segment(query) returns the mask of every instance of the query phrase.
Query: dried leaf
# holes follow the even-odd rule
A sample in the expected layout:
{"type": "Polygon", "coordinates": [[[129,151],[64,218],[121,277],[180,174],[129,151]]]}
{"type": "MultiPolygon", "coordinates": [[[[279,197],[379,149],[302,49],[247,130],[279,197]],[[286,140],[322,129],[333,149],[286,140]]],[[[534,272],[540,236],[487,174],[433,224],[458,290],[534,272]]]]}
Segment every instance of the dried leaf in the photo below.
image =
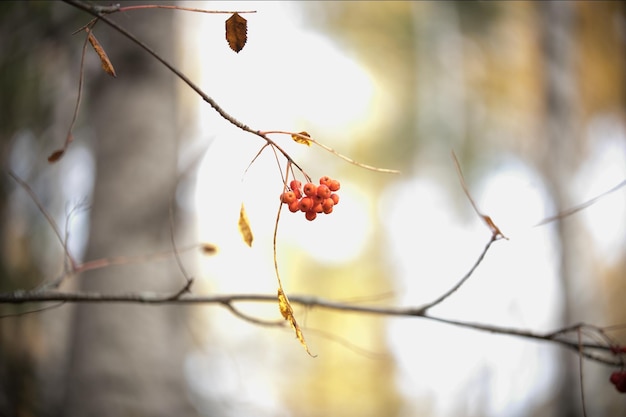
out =
{"type": "Polygon", "coordinates": [[[301,136],[310,137],[310,135],[305,131],[303,131],[298,133],[298,135],[294,134],[290,135],[295,142],[309,146],[311,146],[311,141],[304,138],[301,136]]]}
{"type": "Polygon", "coordinates": [[[253,236],[248,217],[245,210],[244,204],[242,203],[240,211],[239,221],[238,224],[240,233],[244,241],[247,245],[251,247],[253,240],[253,236]]]}
{"type": "Polygon", "coordinates": [[[242,50],[247,40],[247,22],[245,18],[241,17],[238,13],[234,13],[231,17],[227,19],[225,24],[226,34],[226,39],[231,49],[237,53],[242,50]]]}
{"type": "Polygon", "coordinates": [[[294,330],[297,338],[305,349],[307,353],[311,356],[316,357],[310,351],[306,343],[302,332],[293,314],[293,310],[291,306],[287,297],[281,287],[278,290],[278,296],[279,306],[280,312],[283,318],[289,322],[291,326],[294,330]]]}
{"type": "Polygon", "coordinates": [[[90,43],[100,59],[103,70],[112,77],[117,77],[113,66],[104,50],[95,37],[92,32],[88,29],[85,30],[88,32],[88,39],[90,43]]]}
{"type": "Polygon", "coordinates": [[[202,253],[203,254],[208,256],[209,255],[214,255],[218,250],[217,246],[213,244],[209,243],[204,243],[200,244],[200,249],[202,253]]]}
{"type": "Polygon", "coordinates": [[[60,149],[55,151],[48,157],[48,162],[51,163],[57,162],[64,154],[65,150],[64,149],[60,149]]]}
{"type": "Polygon", "coordinates": [[[503,238],[508,240],[508,238],[502,233],[498,227],[488,215],[481,215],[481,216],[487,225],[491,230],[494,236],[503,238]]]}

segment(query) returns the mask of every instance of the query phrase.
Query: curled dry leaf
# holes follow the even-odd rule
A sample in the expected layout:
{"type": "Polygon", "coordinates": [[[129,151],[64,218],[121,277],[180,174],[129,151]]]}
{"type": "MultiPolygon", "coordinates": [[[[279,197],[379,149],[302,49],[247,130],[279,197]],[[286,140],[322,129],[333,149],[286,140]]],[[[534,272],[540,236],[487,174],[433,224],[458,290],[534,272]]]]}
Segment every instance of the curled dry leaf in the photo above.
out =
{"type": "Polygon", "coordinates": [[[241,16],[237,13],[234,13],[231,17],[227,19],[225,24],[226,34],[226,39],[231,49],[237,53],[242,50],[246,43],[247,39],[247,20],[241,16]]]}
{"type": "Polygon", "coordinates": [[[251,247],[253,240],[253,236],[248,217],[243,202],[240,211],[239,221],[238,224],[240,233],[244,241],[247,245],[251,247]]]}
{"type": "Polygon", "coordinates": [[[294,330],[297,338],[300,342],[306,351],[309,355],[315,357],[310,351],[307,345],[302,332],[294,316],[292,308],[287,297],[284,292],[282,288],[278,288],[278,296],[279,306],[280,312],[283,318],[289,322],[291,326],[294,330]]]}
{"type": "Polygon", "coordinates": [[[297,134],[292,134],[291,136],[292,138],[295,142],[309,146],[311,146],[311,141],[304,138],[305,137],[310,137],[310,136],[306,131],[302,131],[297,134]]]}
{"type": "Polygon", "coordinates": [[[88,33],[88,39],[90,43],[100,59],[103,70],[112,77],[116,77],[116,73],[113,66],[104,50],[91,31],[87,27],[86,30],[88,33]]]}

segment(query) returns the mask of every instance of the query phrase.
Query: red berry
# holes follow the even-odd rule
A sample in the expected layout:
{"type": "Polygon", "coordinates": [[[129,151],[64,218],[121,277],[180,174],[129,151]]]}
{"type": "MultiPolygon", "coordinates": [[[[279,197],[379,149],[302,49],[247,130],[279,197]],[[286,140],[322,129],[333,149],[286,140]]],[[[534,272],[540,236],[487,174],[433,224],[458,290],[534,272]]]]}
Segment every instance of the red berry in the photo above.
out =
{"type": "Polygon", "coordinates": [[[314,206],[314,202],[312,198],[308,197],[303,197],[299,202],[299,210],[305,212],[309,211],[314,206]]]}
{"type": "Polygon", "coordinates": [[[610,382],[614,385],[618,392],[625,393],[626,393],[626,371],[622,370],[623,371],[616,371],[611,374],[610,378],[610,382]]]}
{"type": "Polygon", "coordinates": [[[310,197],[315,196],[317,191],[317,187],[315,184],[311,183],[307,183],[306,185],[305,183],[303,190],[305,195],[306,195],[310,197]]]}
{"type": "Polygon", "coordinates": [[[331,188],[329,189],[334,192],[339,190],[340,189],[340,185],[339,181],[335,180],[331,180],[327,187],[331,188]]]}
{"type": "Polygon", "coordinates": [[[334,193],[333,192],[330,196],[330,197],[333,201],[335,205],[337,205],[339,201],[339,195],[334,193]]]}
{"type": "Polygon", "coordinates": [[[306,211],[305,216],[307,220],[312,221],[317,217],[317,213],[314,211],[306,211]]]}
{"type": "Polygon", "coordinates": [[[311,211],[313,211],[317,213],[321,213],[323,212],[323,208],[321,203],[317,203],[312,209],[311,211]]]}
{"type": "Polygon", "coordinates": [[[297,200],[301,199],[303,197],[302,192],[299,188],[295,189],[293,191],[295,195],[297,200]]]}
{"type": "Polygon", "coordinates": [[[622,346],[616,345],[618,346],[612,346],[611,349],[612,353],[618,355],[622,353],[626,353],[626,346],[622,346]]]}
{"type": "Polygon", "coordinates": [[[331,194],[331,190],[330,189],[327,185],[322,184],[317,187],[316,194],[324,199],[329,198],[331,194]]]}
{"type": "Polygon", "coordinates": [[[292,202],[297,200],[295,193],[293,191],[289,191],[281,194],[281,202],[288,204],[292,203],[292,202]]]}

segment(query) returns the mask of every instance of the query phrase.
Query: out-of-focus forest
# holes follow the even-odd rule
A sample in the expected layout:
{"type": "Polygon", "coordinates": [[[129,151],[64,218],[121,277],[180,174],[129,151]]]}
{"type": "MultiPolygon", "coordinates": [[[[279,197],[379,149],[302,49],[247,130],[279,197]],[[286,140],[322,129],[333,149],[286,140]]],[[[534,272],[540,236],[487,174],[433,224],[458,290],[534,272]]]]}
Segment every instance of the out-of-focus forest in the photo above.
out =
{"type": "MultiPolygon", "coordinates": [[[[356,304],[419,306],[441,295],[472,267],[490,234],[464,193],[450,152],[456,153],[471,197],[509,239],[496,242],[465,286],[432,311],[437,317],[547,332],[582,322],[604,327],[612,339],[626,345],[624,329],[607,327],[626,324],[626,191],[621,187],[585,209],[542,225],[536,223],[598,196],[626,179],[626,10],[621,2],[312,1],[308,2],[182,2],[177,4],[214,10],[248,10],[248,42],[238,54],[229,49],[223,36],[226,17],[170,10],[136,10],[109,16],[186,74],[233,116],[254,129],[303,131],[356,161],[402,171],[398,176],[364,170],[317,148],[275,138],[314,179],[327,174],[342,181],[342,200],[331,215],[311,222],[283,210],[277,236],[277,256],[286,292],[356,304]]],[[[267,150],[248,166],[264,143],[228,123],[155,59],[105,24],[92,29],[116,68],[117,79],[106,74],[93,50],[86,50],[81,102],[71,145],[61,160],[50,165],[46,158],[64,142],[76,103],[84,33],[72,34],[91,18],[65,2],[0,2],[0,220],[0,292],[36,289],[114,294],[141,292],[173,294],[193,275],[193,294],[276,294],[272,239],[282,181],[274,156],[267,150]],[[130,258],[171,251],[174,240],[181,248],[205,241],[216,245],[218,253],[208,256],[197,251],[133,262],[130,258]],[[76,260],[125,259],[66,278],[68,249],[76,260]],[[236,223],[243,200],[256,238],[252,249],[241,242],[236,223]],[[51,224],[67,239],[65,249],[51,224]],[[12,175],[26,182],[37,200],[12,175]]],[[[577,353],[549,343],[455,327],[418,318],[391,317],[299,307],[294,310],[315,359],[307,356],[289,328],[251,323],[218,306],[63,303],[0,304],[0,416],[196,415],[201,416],[582,416],[581,379],[587,416],[626,416],[626,399],[607,381],[613,368],[584,359],[582,378],[577,353]]],[[[281,319],[276,305],[241,306],[243,313],[265,320],[281,319]]]]}

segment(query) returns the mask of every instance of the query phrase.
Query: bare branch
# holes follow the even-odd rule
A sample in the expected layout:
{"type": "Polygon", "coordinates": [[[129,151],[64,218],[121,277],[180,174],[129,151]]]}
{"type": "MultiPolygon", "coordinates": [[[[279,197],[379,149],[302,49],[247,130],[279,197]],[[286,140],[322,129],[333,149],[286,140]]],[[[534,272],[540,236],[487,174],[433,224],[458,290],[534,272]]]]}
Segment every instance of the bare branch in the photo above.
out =
{"type": "Polygon", "coordinates": [[[180,6],[166,5],[154,5],[138,5],[121,7],[118,4],[117,7],[108,13],[119,12],[125,12],[133,10],[150,9],[168,9],[175,10],[196,12],[200,13],[215,14],[232,14],[236,13],[240,14],[244,14],[257,13],[253,10],[243,11],[225,11],[211,10],[192,8],[184,7],[180,6]]]}
{"type": "Polygon", "coordinates": [[[258,132],[264,136],[270,134],[283,134],[292,136],[300,138],[304,141],[310,142],[315,144],[327,151],[353,165],[369,170],[382,173],[400,174],[400,171],[393,169],[381,168],[358,162],[351,158],[347,156],[340,153],[334,149],[328,146],[317,141],[311,137],[300,133],[291,132],[277,130],[258,132]]]}
{"type": "MultiPolygon", "coordinates": [[[[528,339],[555,343],[578,353],[582,347],[583,358],[612,366],[620,366],[622,362],[620,357],[615,357],[612,346],[602,343],[580,343],[576,340],[568,340],[558,336],[572,329],[570,327],[546,333],[540,333],[527,330],[508,327],[446,319],[426,314],[422,308],[404,307],[353,305],[317,297],[290,295],[290,303],[310,308],[319,308],[329,310],[370,314],[382,316],[399,317],[418,317],[424,319],[490,333],[513,336],[528,339]],[[591,352],[597,350],[600,354],[591,352]]],[[[156,305],[174,304],[181,305],[208,304],[218,304],[223,305],[232,310],[228,305],[238,302],[265,302],[276,303],[276,294],[230,294],[207,296],[184,294],[178,297],[147,292],[139,293],[106,294],[82,292],[64,292],[48,291],[44,292],[30,291],[17,291],[9,293],[0,293],[0,304],[20,304],[38,302],[93,303],[128,303],[156,305]]],[[[579,324],[578,326],[593,326],[579,324]]]]}
{"type": "Polygon", "coordinates": [[[489,228],[492,232],[494,238],[503,238],[508,240],[508,238],[502,233],[498,227],[493,221],[490,216],[484,214],[479,210],[477,205],[471,195],[468,189],[461,169],[460,164],[453,150],[452,155],[460,182],[463,190],[471,204],[474,210],[485,223],[489,228]]]}
{"type": "Polygon", "coordinates": [[[432,302],[425,305],[421,309],[425,312],[431,308],[442,302],[455,292],[471,277],[478,266],[480,265],[492,244],[498,239],[498,234],[492,234],[492,236],[474,264],[466,274],[462,277],[460,281],[446,292],[432,302]]]}
{"type": "Polygon", "coordinates": [[[66,240],[63,236],[57,224],[50,214],[45,208],[32,188],[14,172],[9,169],[8,175],[16,181],[29,195],[31,199],[45,218],[63,247],[66,257],[69,261],[72,268],[75,268],[76,264],[68,249],[66,240]]]}
{"type": "Polygon", "coordinates": [[[599,200],[604,197],[618,190],[626,185],[626,179],[610,189],[591,199],[585,202],[546,218],[537,223],[535,227],[544,225],[549,223],[572,215],[594,204],[599,200]]]}

